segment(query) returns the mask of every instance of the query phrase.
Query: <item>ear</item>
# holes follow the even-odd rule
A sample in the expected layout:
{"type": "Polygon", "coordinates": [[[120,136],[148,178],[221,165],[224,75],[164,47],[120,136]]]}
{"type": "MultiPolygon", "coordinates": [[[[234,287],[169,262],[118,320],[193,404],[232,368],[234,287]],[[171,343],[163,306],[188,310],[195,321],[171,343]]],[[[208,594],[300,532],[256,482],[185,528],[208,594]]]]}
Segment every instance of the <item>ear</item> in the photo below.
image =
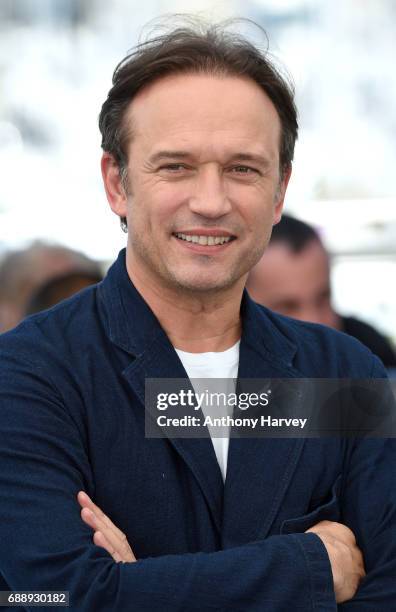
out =
{"type": "Polygon", "coordinates": [[[290,164],[283,174],[283,177],[279,185],[275,198],[274,221],[274,226],[280,221],[282,213],[286,191],[291,176],[292,170],[292,165],[290,164]]]}
{"type": "Polygon", "coordinates": [[[127,197],[121,179],[119,165],[113,156],[109,152],[104,152],[101,161],[101,168],[103,180],[107,198],[111,208],[115,214],[121,217],[127,217],[127,197]]]}

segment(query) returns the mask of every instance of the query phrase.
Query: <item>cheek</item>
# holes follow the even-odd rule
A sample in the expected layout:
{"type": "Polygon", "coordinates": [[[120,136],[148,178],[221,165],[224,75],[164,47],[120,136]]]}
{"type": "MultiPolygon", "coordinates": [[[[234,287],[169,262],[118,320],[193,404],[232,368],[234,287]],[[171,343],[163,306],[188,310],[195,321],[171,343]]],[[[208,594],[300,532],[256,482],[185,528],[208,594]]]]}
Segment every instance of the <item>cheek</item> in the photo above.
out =
{"type": "Polygon", "coordinates": [[[163,190],[158,189],[147,192],[140,192],[136,191],[129,204],[128,211],[131,225],[136,228],[145,228],[145,231],[154,232],[158,232],[162,227],[170,225],[175,208],[174,204],[175,200],[171,194],[167,193],[163,190]]]}
{"type": "Polygon", "coordinates": [[[164,181],[158,181],[152,185],[142,193],[145,211],[147,216],[153,224],[164,224],[169,226],[174,220],[177,213],[181,206],[187,202],[190,195],[185,185],[174,183],[168,183],[164,181]]]}
{"type": "Polygon", "coordinates": [[[244,185],[235,187],[230,195],[234,202],[237,203],[239,210],[245,221],[250,226],[258,229],[257,225],[262,228],[267,227],[272,228],[276,204],[275,192],[271,185],[244,185]]]}
{"type": "Polygon", "coordinates": [[[258,247],[263,248],[268,244],[271,234],[274,220],[272,211],[262,205],[254,207],[252,202],[252,206],[245,209],[244,222],[248,234],[255,240],[258,247]]]}

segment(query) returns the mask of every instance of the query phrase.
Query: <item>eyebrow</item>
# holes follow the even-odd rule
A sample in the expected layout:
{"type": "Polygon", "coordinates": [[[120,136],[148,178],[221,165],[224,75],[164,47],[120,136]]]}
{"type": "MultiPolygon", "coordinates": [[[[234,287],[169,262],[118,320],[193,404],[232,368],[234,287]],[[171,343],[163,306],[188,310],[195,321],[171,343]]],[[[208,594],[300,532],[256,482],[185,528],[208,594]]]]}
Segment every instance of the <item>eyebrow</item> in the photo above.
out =
{"type": "MultiPolygon", "coordinates": [[[[163,150],[155,153],[150,157],[149,161],[152,163],[156,163],[162,160],[167,159],[184,159],[192,157],[192,154],[186,151],[178,150],[173,151],[169,150],[163,150]]],[[[261,155],[257,154],[243,152],[239,152],[234,154],[229,158],[229,162],[242,161],[251,161],[255,162],[267,167],[270,163],[269,159],[261,155]]]]}
{"type": "Polygon", "coordinates": [[[267,166],[270,164],[270,160],[264,156],[260,155],[261,154],[245,153],[241,152],[234,155],[230,158],[230,161],[251,161],[262,164],[263,166],[267,166]]]}
{"type": "Polygon", "coordinates": [[[186,158],[191,156],[192,155],[185,151],[180,151],[162,150],[152,155],[149,159],[150,163],[155,163],[164,159],[186,158]]]}

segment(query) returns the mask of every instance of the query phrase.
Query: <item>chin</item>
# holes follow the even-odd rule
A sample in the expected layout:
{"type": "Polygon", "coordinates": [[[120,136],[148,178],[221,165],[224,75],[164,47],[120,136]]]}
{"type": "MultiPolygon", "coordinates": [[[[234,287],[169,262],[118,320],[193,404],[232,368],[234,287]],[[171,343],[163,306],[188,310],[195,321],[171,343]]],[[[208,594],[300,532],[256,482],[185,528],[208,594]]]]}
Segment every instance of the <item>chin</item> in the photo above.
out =
{"type": "Polygon", "coordinates": [[[216,292],[224,290],[229,288],[236,284],[239,279],[231,278],[219,278],[218,275],[212,278],[209,278],[202,273],[195,277],[183,278],[173,278],[173,284],[179,289],[177,290],[195,293],[216,292]]]}

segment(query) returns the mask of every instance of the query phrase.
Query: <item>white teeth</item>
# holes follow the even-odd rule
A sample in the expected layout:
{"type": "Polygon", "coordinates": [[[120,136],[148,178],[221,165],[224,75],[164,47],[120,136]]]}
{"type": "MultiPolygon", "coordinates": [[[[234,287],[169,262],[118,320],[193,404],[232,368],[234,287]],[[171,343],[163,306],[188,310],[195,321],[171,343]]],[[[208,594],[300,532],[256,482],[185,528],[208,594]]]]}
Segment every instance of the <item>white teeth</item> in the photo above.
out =
{"type": "Polygon", "coordinates": [[[196,243],[205,246],[210,245],[208,246],[219,245],[231,241],[231,236],[218,236],[196,235],[188,235],[181,233],[175,233],[176,236],[181,239],[190,242],[196,243]]]}

